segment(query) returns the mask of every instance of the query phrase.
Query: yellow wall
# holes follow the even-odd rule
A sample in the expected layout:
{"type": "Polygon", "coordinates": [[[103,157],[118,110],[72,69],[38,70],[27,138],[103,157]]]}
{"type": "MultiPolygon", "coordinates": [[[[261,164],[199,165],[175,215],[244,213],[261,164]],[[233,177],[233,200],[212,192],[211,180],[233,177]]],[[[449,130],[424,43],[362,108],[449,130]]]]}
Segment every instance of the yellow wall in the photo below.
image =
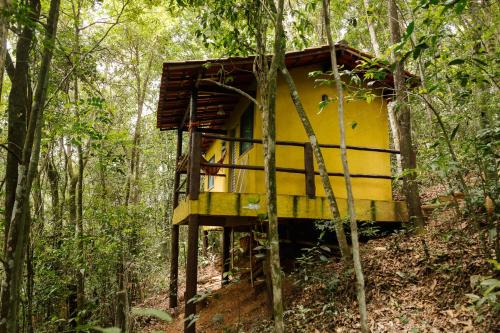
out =
{"type": "MultiPolygon", "coordinates": [[[[381,98],[377,98],[370,103],[354,100],[345,103],[346,145],[351,145],[382,148],[389,148],[389,138],[386,102],[381,98]]],[[[308,77],[308,73],[320,68],[311,66],[291,70],[307,113],[320,143],[339,144],[339,133],[337,115],[337,104],[332,102],[320,114],[319,105],[322,95],[337,96],[333,87],[315,86],[314,79],[308,77]]],[[[276,126],[277,140],[306,142],[308,139],[295,109],[285,82],[280,78],[278,82],[276,126]]],[[[348,150],[348,160],[351,173],[358,173],[391,175],[390,162],[390,155],[385,153],[367,152],[348,150]]],[[[390,180],[352,178],[355,199],[392,200],[392,193],[390,180]]],[[[277,186],[278,194],[305,195],[305,175],[285,173],[277,173],[277,186]]],[[[242,173],[236,192],[251,193],[264,193],[264,173],[260,171],[236,170],[242,173]]],[[[303,148],[277,146],[276,155],[278,167],[304,168],[303,148]]],[[[236,161],[240,164],[263,165],[263,152],[262,145],[256,144],[236,161]]],[[[342,172],[339,149],[322,149],[328,172],[342,172]]],[[[239,118],[248,105],[247,101],[242,101],[228,121],[226,129],[236,128],[236,136],[239,137],[239,118]]],[[[330,177],[334,191],[337,197],[346,197],[345,187],[343,177],[330,177]]],[[[213,191],[223,192],[228,190],[229,177],[216,177],[213,191]]],[[[254,138],[262,138],[260,111],[254,110],[254,138]]],[[[216,162],[221,156],[221,142],[215,142],[205,156],[208,161],[214,154],[216,162]]],[[[324,193],[320,177],[316,175],[316,194],[323,197],[324,193]]],[[[228,170],[222,170],[218,173],[229,175],[228,170]]],[[[225,160],[229,162],[229,151],[225,160]]],[[[205,190],[208,183],[205,179],[205,190]]],[[[230,143],[226,143],[228,149],[230,143]]]]}

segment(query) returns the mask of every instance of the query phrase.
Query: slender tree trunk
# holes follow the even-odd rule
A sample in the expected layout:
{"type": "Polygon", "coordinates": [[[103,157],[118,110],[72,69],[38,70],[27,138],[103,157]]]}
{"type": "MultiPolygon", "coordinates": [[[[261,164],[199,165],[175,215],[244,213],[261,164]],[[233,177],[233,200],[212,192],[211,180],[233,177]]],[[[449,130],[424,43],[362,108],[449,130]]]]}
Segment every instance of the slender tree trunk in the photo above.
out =
{"type": "Polygon", "coordinates": [[[345,262],[351,262],[351,251],[346,238],[344,230],[343,223],[335,196],[332,187],[322,152],[316,135],[305,110],[302,103],[295,83],[291,75],[285,66],[282,66],[281,72],[287,83],[293,103],[305,130],[313,149],[325,193],[328,200],[330,209],[335,225],[335,230],[342,257],[345,262]]]}
{"type": "MultiPolygon", "coordinates": [[[[134,45],[133,59],[130,60],[135,64],[133,70],[136,81],[136,100],[137,110],[130,158],[129,171],[125,187],[125,207],[129,207],[130,204],[136,204],[139,199],[139,190],[138,183],[139,179],[140,143],[142,131],[142,119],[147,90],[149,85],[154,57],[150,56],[145,71],[144,78],[142,78],[140,65],[141,61],[139,46],[134,45]]],[[[122,262],[118,265],[117,270],[118,281],[120,290],[117,295],[116,324],[126,332],[130,329],[129,308],[129,289],[131,289],[132,298],[137,297],[135,291],[139,291],[139,281],[134,271],[130,269],[125,270],[125,265],[129,256],[128,254],[134,255],[137,251],[136,239],[132,235],[132,240],[127,244],[123,243],[122,246],[129,248],[122,253],[122,262]],[[129,288],[129,284],[133,286],[129,288]]]]}
{"type": "Polygon", "coordinates": [[[369,30],[370,39],[374,53],[377,58],[380,58],[381,54],[380,51],[380,47],[376,36],[375,27],[373,23],[373,17],[372,19],[373,14],[370,11],[370,5],[369,0],[363,0],[363,4],[364,6],[367,24],[368,32],[369,30]]]}
{"type": "Polygon", "coordinates": [[[9,10],[13,0],[0,0],[0,103],[2,95],[3,87],[3,81],[5,65],[5,59],[7,51],[7,45],[8,29],[6,17],[4,14],[4,12],[9,10]]]}
{"type": "Polygon", "coordinates": [[[347,157],[346,140],[344,118],[344,95],[342,83],[338,68],[335,47],[330,28],[329,4],[329,0],[323,0],[323,7],[326,32],[331,55],[332,70],[334,74],[338,99],[338,118],[340,134],[340,148],[346,189],[351,232],[352,252],[356,281],[357,297],[360,316],[361,331],[365,333],[369,332],[366,304],[364,278],[361,262],[354,199],[351,182],[347,157]]]}
{"type": "MultiPolygon", "coordinates": [[[[264,161],[267,207],[268,229],[268,240],[269,244],[272,288],[273,310],[275,328],[275,332],[280,333],[284,332],[283,308],[282,295],[282,282],[280,262],[278,224],[276,182],[276,160],[275,153],[276,137],[275,116],[277,85],[277,76],[280,65],[284,62],[285,40],[283,25],[284,0],[278,0],[276,8],[273,1],[269,4],[272,6],[273,20],[275,24],[274,54],[269,70],[267,65],[264,40],[265,30],[267,30],[267,24],[265,23],[258,27],[259,31],[256,37],[257,41],[260,65],[259,72],[257,75],[260,94],[262,117],[262,125],[264,149],[264,161]]],[[[261,7],[260,16],[264,12],[261,7]]],[[[260,23],[264,22],[263,16],[260,23]]]]}
{"type": "Polygon", "coordinates": [[[137,111],[137,117],[134,130],[133,143],[132,143],[130,164],[126,187],[125,205],[127,206],[131,202],[136,203],[139,196],[137,182],[138,182],[139,174],[138,170],[139,168],[140,153],[139,148],[142,131],[142,118],[146,95],[150,80],[153,61],[153,57],[151,56],[148,61],[145,74],[144,80],[142,80],[139,65],[141,61],[138,47],[136,47],[134,51],[135,58],[134,62],[138,65],[134,70],[136,81],[137,97],[136,95],[137,111]]]}
{"type": "MultiPolygon", "coordinates": [[[[5,209],[4,254],[6,250],[7,241],[15,198],[18,175],[18,167],[21,159],[22,151],[26,134],[27,116],[31,107],[31,102],[27,93],[29,84],[28,80],[29,74],[30,52],[34,33],[32,24],[26,24],[23,29],[18,39],[16,47],[16,64],[8,101],[8,133],[7,137],[9,152],[7,155],[7,159],[5,175],[5,209]]],[[[40,4],[39,0],[31,0],[28,7],[31,12],[29,16],[29,21],[34,22],[38,20],[40,13],[40,4]]]]}
{"type": "MultiPolygon", "coordinates": [[[[367,26],[369,32],[371,44],[375,55],[377,58],[381,58],[382,55],[380,51],[380,47],[377,38],[375,30],[374,21],[373,23],[372,13],[370,13],[370,0],[363,0],[364,7],[366,16],[367,26]]],[[[396,119],[394,108],[394,104],[390,102],[387,107],[389,123],[391,131],[394,149],[400,150],[399,135],[399,131],[396,119]]],[[[396,157],[397,169],[398,174],[402,173],[401,155],[397,153],[396,157]]]]}
{"type": "MultiPolygon", "coordinates": [[[[74,215],[75,235],[77,243],[78,259],[78,263],[76,271],[77,295],[77,311],[80,312],[85,308],[85,270],[82,269],[85,267],[85,252],[83,239],[84,235],[83,210],[83,193],[84,159],[81,138],[78,138],[76,146],[77,158],[77,165],[75,170],[71,164],[71,196],[72,202],[70,206],[74,215]]],[[[80,41],[81,8],[82,4],[82,0],[74,0],[72,3],[73,18],[74,38],[74,51],[73,64],[79,64],[81,60],[80,57],[81,50],[80,41]]],[[[74,83],[74,102],[77,121],[80,121],[80,95],[78,74],[75,72],[73,77],[74,83]]]]}
{"type": "MultiPolygon", "coordinates": [[[[392,137],[393,141],[393,145],[394,149],[400,151],[399,130],[396,118],[395,110],[395,106],[394,102],[390,101],[387,106],[388,115],[389,123],[391,130],[392,137]]],[[[401,154],[396,154],[396,160],[397,172],[398,174],[402,174],[402,159],[401,154]]]]}
{"type": "Polygon", "coordinates": [[[27,333],[34,333],[33,322],[33,300],[34,278],[33,255],[34,250],[34,246],[32,243],[30,236],[27,243],[27,264],[26,262],[27,270],[26,293],[27,294],[26,319],[26,324],[27,330],[26,328],[27,333]]]}
{"type": "MultiPolygon", "coordinates": [[[[394,86],[396,98],[397,117],[399,125],[400,142],[403,172],[403,187],[405,192],[410,220],[414,223],[419,230],[422,230],[425,225],[423,214],[421,208],[421,204],[416,177],[416,155],[412,144],[411,121],[410,111],[407,105],[407,93],[405,85],[404,70],[404,66],[402,62],[398,60],[395,54],[392,55],[395,62],[394,77],[394,86]]],[[[395,0],[388,0],[389,16],[389,22],[392,44],[400,43],[401,37],[398,15],[398,10],[395,0]]]]}
{"type": "Polygon", "coordinates": [[[49,183],[51,199],[52,223],[54,228],[53,241],[54,246],[56,249],[60,246],[63,225],[62,224],[62,220],[60,212],[59,193],[59,175],[53,161],[51,157],[49,157],[47,165],[47,176],[49,183]]]}
{"type": "Polygon", "coordinates": [[[121,329],[121,332],[126,333],[130,332],[130,317],[129,315],[130,309],[128,293],[128,271],[126,267],[125,259],[122,253],[117,269],[117,285],[118,283],[117,302],[118,302],[115,317],[115,326],[121,329]]]}
{"type": "Polygon", "coordinates": [[[79,265],[81,268],[77,270],[77,302],[79,311],[83,310],[85,306],[85,270],[82,269],[85,265],[84,231],[83,212],[83,190],[84,158],[81,144],[78,144],[77,148],[78,156],[77,195],[77,205],[76,214],[77,218],[76,229],[77,245],[79,256],[79,265]]]}
{"type": "Polygon", "coordinates": [[[18,331],[18,313],[19,296],[26,249],[26,242],[29,236],[30,224],[29,213],[29,195],[32,183],[38,167],[43,121],[43,108],[46,98],[49,75],[49,71],[53,53],[53,47],[57,28],[60,0],[51,0],[41,64],[39,72],[37,85],[27,133],[23,148],[21,162],[18,169],[18,177],[15,198],[7,241],[5,261],[5,272],[2,282],[2,289],[0,295],[0,333],[13,333],[18,331]]]}

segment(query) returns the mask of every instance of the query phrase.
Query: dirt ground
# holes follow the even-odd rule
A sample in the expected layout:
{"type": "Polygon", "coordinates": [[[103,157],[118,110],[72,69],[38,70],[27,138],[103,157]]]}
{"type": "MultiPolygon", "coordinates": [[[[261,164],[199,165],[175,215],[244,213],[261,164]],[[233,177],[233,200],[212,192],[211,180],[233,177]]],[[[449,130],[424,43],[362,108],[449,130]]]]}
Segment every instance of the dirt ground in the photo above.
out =
{"type": "MultiPolygon", "coordinates": [[[[478,310],[469,305],[467,293],[480,293],[473,281],[490,274],[489,265],[481,249],[479,238],[469,221],[455,217],[452,209],[434,212],[424,233],[420,235],[400,232],[366,242],[362,246],[362,259],[365,275],[369,325],[373,332],[500,332],[500,323],[491,310],[478,310]]],[[[296,275],[288,275],[284,282],[285,318],[288,332],[359,332],[359,319],[352,275],[348,273],[338,260],[331,258],[329,262],[318,264],[310,275],[317,277],[305,283],[296,275]]],[[[246,280],[220,288],[220,272],[210,265],[200,269],[199,290],[213,289],[212,296],[201,306],[197,323],[197,332],[271,332],[266,292],[256,294],[246,280]]],[[[174,312],[174,321],[168,324],[152,323],[145,325],[141,332],[183,332],[183,300],[180,300],[181,307],[174,312]]],[[[150,305],[168,311],[165,294],[149,300],[150,305]]]]}

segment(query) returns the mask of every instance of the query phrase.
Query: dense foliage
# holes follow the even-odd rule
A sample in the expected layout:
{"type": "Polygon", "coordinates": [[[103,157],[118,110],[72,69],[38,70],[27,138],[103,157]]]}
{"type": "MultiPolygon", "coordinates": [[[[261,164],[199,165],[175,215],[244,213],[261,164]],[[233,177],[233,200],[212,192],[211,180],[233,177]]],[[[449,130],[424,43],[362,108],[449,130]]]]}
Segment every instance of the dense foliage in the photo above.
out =
{"type": "MultiPolygon", "coordinates": [[[[11,176],[6,158],[20,158],[18,148],[11,141],[9,131],[26,131],[28,122],[14,124],[11,109],[20,99],[12,94],[21,66],[18,60],[27,59],[25,96],[28,120],[47,48],[53,52],[42,126],[40,158],[34,176],[27,209],[30,230],[22,246],[26,248],[19,301],[18,332],[88,331],[93,327],[117,326],[127,330],[135,325],[128,319],[133,307],[166,288],[173,176],[175,161],[174,134],[157,131],[155,117],[162,63],[166,61],[255,54],[259,52],[255,37],[262,24],[254,13],[261,1],[225,0],[193,1],[67,0],[60,3],[57,35],[53,44],[46,38],[47,20],[53,1],[2,1],[2,25],[6,27],[6,57],[0,105],[2,111],[0,138],[2,145],[0,169],[3,178],[0,195],[7,201],[11,176]],[[28,29],[33,33],[31,46],[22,45],[28,29]]],[[[411,109],[418,178],[421,189],[440,183],[451,193],[465,193],[465,206],[456,208],[458,215],[470,216],[482,233],[483,258],[499,260],[498,170],[500,130],[499,107],[499,3],[487,0],[398,0],[403,35],[400,43],[391,46],[386,2],[362,0],[340,0],[331,2],[332,27],[335,39],[368,53],[379,53],[377,60],[392,68],[391,51],[419,79],[418,87],[411,90],[407,105],[411,109]]],[[[326,43],[320,1],[292,0],[285,3],[284,25],[288,51],[326,43]]],[[[272,51],[271,26],[264,25],[265,52],[272,51]]],[[[10,218],[0,219],[5,235],[0,243],[5,250],[10,218]]],[[[181,264],[185,259],[185,235],[181,233],[181,264]]],[[[146,311],[146,315],[163,316],[162,312],[146,311]]],[[[351,74],[340,69],[347,83],[351,74]]]]}

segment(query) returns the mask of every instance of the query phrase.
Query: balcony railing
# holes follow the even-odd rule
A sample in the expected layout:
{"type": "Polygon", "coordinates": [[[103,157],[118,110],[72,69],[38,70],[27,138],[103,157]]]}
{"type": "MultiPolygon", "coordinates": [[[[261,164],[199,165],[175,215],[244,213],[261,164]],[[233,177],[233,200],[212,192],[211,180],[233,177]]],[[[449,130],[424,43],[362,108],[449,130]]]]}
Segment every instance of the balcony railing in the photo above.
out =
{"type": "MultiPolygon", "coordinates": [[[[191,200],[197,200],[200,192],[200,183],[201,175],[207,175],[202,170],[207,168],[251,170],[260,171],[264,171],[264,166],[258,165],[247,165],[227,163],[210,163],[202,160],[202,153],[201,149],[202,139],[220,140],[227,142],[247,142],[255,144],[263,144],[263,140],[257,139],[236,138],[222,135],[202,133],[202,129],[192,132],[191,139],[191,148],[188,155],[178,161],[177,173],[187,173],[187,177],[179,185],[175,190],[178,196],[181,192],[182,187],[187,184],[187,194],[191,200]]],[[[305,178],[305,183],[306,195],[311,198],[316,196],[315,177],[320,172],[314,170],[314,158],[312,146],[310,142],[280,141],[276,141],[276,146],[290,146],[303,148],[304,162],[304,168],[276,167],[276,172],[283,173],[304,174],[305,178]]],[[[398,150],[357,146],[347,146],[347,150],[352,150],[391,154],[401,154],[398,150]]],[[[351,173],[350,176],[354,178],[377,179],[388,179],[392,180],[394,177],[388,175],[351,173]]],[[[325,149],[340,149],[340,145],[332,144],[319,144],[319,147],[325,149]]],[[[341,177],[345,175],[340,172],[328,172],[328,176],[341,177]]],[[[225,176],[225,174],[218,174],[214,176],[225,176]]]]}

